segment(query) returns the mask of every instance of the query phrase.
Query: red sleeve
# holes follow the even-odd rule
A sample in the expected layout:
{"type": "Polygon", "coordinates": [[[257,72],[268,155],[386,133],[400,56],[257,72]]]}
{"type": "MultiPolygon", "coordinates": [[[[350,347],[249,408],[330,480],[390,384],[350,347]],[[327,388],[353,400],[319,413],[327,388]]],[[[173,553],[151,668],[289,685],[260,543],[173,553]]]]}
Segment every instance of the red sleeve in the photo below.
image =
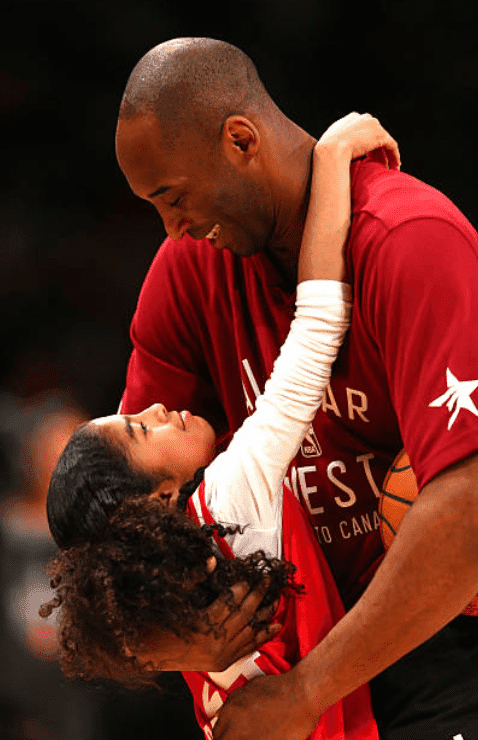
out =
{"type": "Polygon", "coordinates": [[[187,240],[177,243],[167,238],[155,257],[142,288],[131,327],[133,350],[128,366],[125,391],[123,396],[121,408],[124,413],[135,413],[156,402],[163,402],[168,409],[187,409],[208,419],[218,433],[224,430],[225,425],[224,414],[213,385],[204,355],[204,306],[202,301],[203,287],[195,253],[195,244],[187,240]]]}
{"type": "Polygon", "coordinates": [[[420,487],[424,485],[440,471],[478,450],[478,343],[475,338],[478,322],[478,246],[475,232],[438,218],[419,218],[403,224],[390,231],[367,265],[370,282],[364,298],[364,310],[385,364],[392,402],[396,411],[405,448],[408,452],[420,487]]]}

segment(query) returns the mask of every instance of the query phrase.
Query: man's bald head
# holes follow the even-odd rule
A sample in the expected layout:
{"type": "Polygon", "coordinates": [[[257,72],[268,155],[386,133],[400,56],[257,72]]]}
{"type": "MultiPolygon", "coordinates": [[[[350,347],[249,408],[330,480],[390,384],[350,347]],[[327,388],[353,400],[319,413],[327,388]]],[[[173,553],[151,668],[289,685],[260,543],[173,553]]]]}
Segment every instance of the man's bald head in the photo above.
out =
{"type": "Polygon", "coordinates": [[[205,38],[178,38],[163,43],[150,50],[138,63],[131,74],[125,90],[120,109],[120,121],[129,120],[141,112],[152,111],[164,128],[164,134],[174,141],[181,132],[193,130],[213,141],[217,141],[224,122],[229,115],[259,112],[263,115],[275,107],[260,79],[254,65],[247,55],[234,46],[222,41],[205,38]]]}

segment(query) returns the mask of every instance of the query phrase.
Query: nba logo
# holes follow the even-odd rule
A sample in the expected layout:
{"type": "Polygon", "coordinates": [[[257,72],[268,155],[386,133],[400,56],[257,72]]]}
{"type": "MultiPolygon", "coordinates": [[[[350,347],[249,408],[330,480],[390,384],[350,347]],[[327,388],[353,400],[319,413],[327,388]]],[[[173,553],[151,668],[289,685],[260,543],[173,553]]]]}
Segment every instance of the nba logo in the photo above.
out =
{"type": "Polygon", "coordinates": [[[322,451],[313,428],[311,424],[308,430],[301,446],[301,450],[302,456],[306,458],[317,457],[322,455],[322,451]]]}

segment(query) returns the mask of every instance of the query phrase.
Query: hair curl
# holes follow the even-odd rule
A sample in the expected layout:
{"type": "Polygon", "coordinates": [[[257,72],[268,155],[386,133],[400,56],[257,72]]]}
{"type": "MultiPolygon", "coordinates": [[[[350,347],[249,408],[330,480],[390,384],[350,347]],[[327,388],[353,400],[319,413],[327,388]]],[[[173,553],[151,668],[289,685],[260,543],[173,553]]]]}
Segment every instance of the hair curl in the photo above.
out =
{"type": "MultiPolygon", "coordinates": [[[[261,584],[266,576],[271,580],[260,607],[270,605],[278,596],[301,592],[303,587],[293,582],[294,566],[266,556],[262,550],[242,558],[224,559],[218,553],[212,535],[215,528],[221,536],[238,531],[238,528],[224,528],[214,525],[199,527],[183,512],[165,507],[156,499],[144,495],[124,499],[109,520],[101,535],[93,541],[79,542],[58,552],[47,568],[56,596],[39,611],[45,618],[59,607],[60,666],[66,677],[103,678],[119,682],[130,689],[154,684],[150,667],[141,665],[132,652],[142,646],[151,627],[174,634],[188,642],[193,634],[201,630],[218,635],[221,631],[208,620],[204,610],[221,595],[230,607],[237,609],[230,586],[244,580],[253,588],[261,584]],[[213,555],[217,556],[217,566],[211,574],[207,570],[207,560],[213,555]]],[[[255,623],[255,630],[260,629],[264,623],[255,623]]]]}

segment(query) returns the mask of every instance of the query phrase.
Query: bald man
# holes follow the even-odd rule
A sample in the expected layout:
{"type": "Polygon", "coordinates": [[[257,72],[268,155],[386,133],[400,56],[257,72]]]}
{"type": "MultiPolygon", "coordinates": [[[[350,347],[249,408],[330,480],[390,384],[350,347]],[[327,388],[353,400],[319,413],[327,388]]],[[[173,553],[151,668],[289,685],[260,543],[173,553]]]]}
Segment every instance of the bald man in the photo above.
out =
{"type": "MultiPolygon", "coordinates": [[[[289,471],[288,482],[310,515],[349,612],[317,647],[288,674],[257,679],[233,694],[219,714],[213,737],[223,740],[278,740],[307,738],[322,712],[358,686],[370,680],[381,737],[387,740],[478,740],[478,619],[461,614],[478,589],[478,344],[473,340],[478,322],[478,237],[468,221],[444,195],[402,172],[392,171],[370,156],[351,165],[353,218],[347,249],[347,279],[354,287],[354,311],[348,339],[337,361],[323,406],[289,471]],[[403,445],[408,451],[422,493],[404,520],[393,545],[383,560],[376,509],[380,484],[392,459],[403,445]]],[[[125,89],[117,130],[117,159],[134,193],[155,206],[169,235],[155,258],[142,289],[131,331],[134,348],[129,365],[122,411],[136,412],[159,399],[171,408],[186,408],[207,418],[226,439],[251,412],[289,328],[293,308],[299,246],[308,203],[312,151],[316,139],[287,118],[269,97],[250,59],[234,46],[212,39],[176,39],[156,46],[136,65],[125,89]]],[[[220,649],[228,655],[227,640],[220,649]]]]}

